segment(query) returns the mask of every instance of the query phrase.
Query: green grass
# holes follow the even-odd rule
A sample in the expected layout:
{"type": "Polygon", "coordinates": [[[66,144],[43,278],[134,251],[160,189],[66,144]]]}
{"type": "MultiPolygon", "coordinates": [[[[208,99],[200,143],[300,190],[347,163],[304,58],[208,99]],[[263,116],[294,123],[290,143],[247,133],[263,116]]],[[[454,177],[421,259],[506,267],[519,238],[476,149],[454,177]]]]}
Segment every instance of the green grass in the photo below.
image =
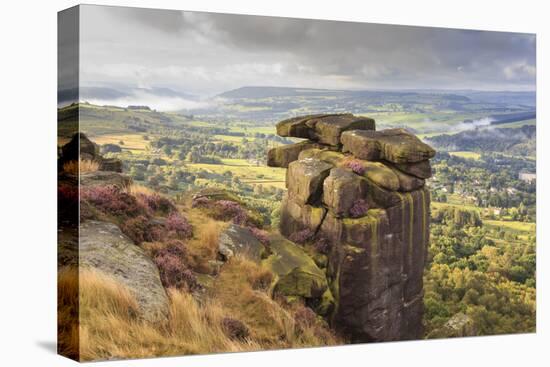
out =
{"type": "Polygon", "coordinates": [[[479,160],[481,158],[481,154],[479,153],[468,151],[457,151],[453,152],[449,152],[450,155],[462,158],[469,159],[479,160]]]}
{"type": "Polygon", "coordinates": [[[527,232],[533,234],[536,232],[536,224],[529,222],[512,221],[494,220],[483,220],[484,224],[488,226],[495,227],[500,227],[505,230],[516,232],[527,232]]]}

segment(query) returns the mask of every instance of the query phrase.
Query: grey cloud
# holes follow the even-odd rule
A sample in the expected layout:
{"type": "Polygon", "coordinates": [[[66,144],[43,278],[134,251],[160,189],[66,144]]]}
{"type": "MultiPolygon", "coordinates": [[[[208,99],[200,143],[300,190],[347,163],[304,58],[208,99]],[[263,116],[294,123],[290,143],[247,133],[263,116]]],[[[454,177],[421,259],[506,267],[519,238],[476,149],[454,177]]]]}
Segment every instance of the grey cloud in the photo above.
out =
{"type": "Polygon", "coordinates": [[[170,87],[196,93],[212,93],[247,85],[284,85],[325,88],[413,88],[534,89],[536,69],[535,58],[535,35],[526,34],[435,28],[269,17],[110,7],[86,6],[83,11],[84,23],[82,39],[84,84],[144,84],[170,87]]]}

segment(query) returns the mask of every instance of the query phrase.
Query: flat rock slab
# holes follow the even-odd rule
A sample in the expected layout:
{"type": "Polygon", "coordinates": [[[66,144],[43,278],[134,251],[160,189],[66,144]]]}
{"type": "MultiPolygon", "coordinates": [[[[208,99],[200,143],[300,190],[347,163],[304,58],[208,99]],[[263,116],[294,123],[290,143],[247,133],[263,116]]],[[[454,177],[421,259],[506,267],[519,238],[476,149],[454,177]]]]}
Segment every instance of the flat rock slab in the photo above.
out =
{"type": "Polygon", "coordinates": [[[248,228],[234,224],[230,224],[228,228],[220,234],[218,248],[219,253],[226,259],[227,259],[236,255],[242,255],[256,262],[259,262],[265,252],[265,247],[252,233],[248,228]]]}
{"type": "Polygon", "coordinates": [[[362,159],[371,160],[386,160],[395,163],[411,163],[423,161],[432,158],[435,154],[435,150],[404,129],[390,129],[379,131],[354,130],[344,132],[341,137],[344,152],[350,152],[355,156],[362,159]]]}
{"type": "Polygon", "coordinates": [[[358,117],[351,114],[319,114],[315,115],[301,116],[281,121],[277,125],[277,134],[281,136],[288,137],[306,138],[324,144],[335,146],[340,146],[340,135],[347,130],[375,130],[375,121],[367,117],[358,117]]]}
{"type": "Polygon", "coordinates": [[[308,158],[289,163],[286,176],[286,181],[289,197],[301,205],[306,204],[314,204],[321,198],[323,182],[328,175],[333,166],[330,164],[317,159],[308,158]]]}
{"type": "Polygon", "coordinates": [[[263,261],[263,264],[272,270],[277,277],[276,284],[274,288],[274,292],[285,296],[295,296],[307,298],[319,298],[324,294],[328,287],[325,273],[316,265],[314,261],[302,248],[278,234],[274,234],[270,236],[270,246],[273,253],[268,258],[263,261]]]}
{"type": "Polygon", "coordinates": [[[304,150],[315,148],[321,148],[321,145],[313,142],[306,141],[298,143],[283,145],[273,148],[268,151],[267,160],[267,165],[271,167],[280,167],[287,168],[290,163],[298,159],[299,154],[304,150]]]}
{"type": "Polygon", "coordinates": [[[157,267],[141,248],[137,246],[126,236],[120,230],[115,224],[97,221],[85,221],[80,224],[79,263],[80,267],[87,267],[96,269],[120,282],[135,296],[144,319],[155,322],[166,318],[168,314],[169,304],[167,295],[162,285],[157,267]]]}
{"type": "Polygon", "coordinates": [[[116,186],[120,188],[125,188],[132,184],[132,179],[127,175],[118,172],[106,171],[96,171],[94,172],[88,172],[80,174],[80,186],[83,187],[101,186],[112,185],[116,186]]]}
{"type": "Polygon", "coordinates": [[[414,176],[422,179],[426,179],[432,177],[432,170],[431,165],[429,160],[426,160],[418,162],[412,163],[407,163],[395,164],[396,168],[397,168],[403,172],[414,176]]]}

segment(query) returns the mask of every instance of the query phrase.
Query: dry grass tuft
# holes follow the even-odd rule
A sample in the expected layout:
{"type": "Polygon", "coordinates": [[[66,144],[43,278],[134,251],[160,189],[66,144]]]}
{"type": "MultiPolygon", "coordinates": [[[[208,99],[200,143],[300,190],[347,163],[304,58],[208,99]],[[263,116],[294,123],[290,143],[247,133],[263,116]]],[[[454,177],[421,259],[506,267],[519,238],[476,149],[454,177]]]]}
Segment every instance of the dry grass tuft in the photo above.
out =
{"type": "Polygon", "coordinates": [[[63,168],[64,172],[76,175],[80,173],[94,172],[98,170],[100,165],[99,162],[90,160],[84,160],[80,159],[79,161],[71,161],[64,163],[63,168]]]}
{"type": "Polygon", "coordinates": [[[125,189],[127,193],[135,196],[139,194],[147,195],[149,196],[157,194],[155,191],[145,186],[139,184],[133,183],[125,189]]]}
{"type": "Polygon", "coordinates": [[[173,355],[258,350],[262,346],[249,340],[233,340],[225,335],[222,322],[226,312],[220,306],[214,303],[199,304],[190,294],[174,290],[169,290],[170,312],[168,320],[164,323],[151,324],[138,317],[136,301],[127,289],[112,279],[96,271],[88,270],[81,270],[77,279],[78,272],[74,270],[60,272],[59,283],[61,292],[60,303],[60,324],[78,324],[78,316],[69,313],[75,308],[78,299],[80,303],[80,330],[72,328],[60,335],[60,346],[63,350],[72,352],[71,356],[82,361],[128,358],[137,358],[173,355]],[[80,334],[80,345],[74,336],[80,334]]]}

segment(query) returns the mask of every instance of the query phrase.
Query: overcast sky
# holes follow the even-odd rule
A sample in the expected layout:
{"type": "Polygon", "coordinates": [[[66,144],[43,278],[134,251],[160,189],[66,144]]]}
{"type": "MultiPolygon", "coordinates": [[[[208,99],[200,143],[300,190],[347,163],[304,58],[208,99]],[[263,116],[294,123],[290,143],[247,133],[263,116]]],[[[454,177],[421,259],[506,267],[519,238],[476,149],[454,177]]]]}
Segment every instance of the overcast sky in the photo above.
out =
{"type": "Polygon", "coordinates": [[[535,60],[535,35],[525,34],[448,29],[267,17],[97,6],[81,6],[80,86],[167,87],[204,96],[244,86],[285,86],[342,89],[394,89],[415,88],[502,90],[534,90],[536,69],[535,60]]]}

